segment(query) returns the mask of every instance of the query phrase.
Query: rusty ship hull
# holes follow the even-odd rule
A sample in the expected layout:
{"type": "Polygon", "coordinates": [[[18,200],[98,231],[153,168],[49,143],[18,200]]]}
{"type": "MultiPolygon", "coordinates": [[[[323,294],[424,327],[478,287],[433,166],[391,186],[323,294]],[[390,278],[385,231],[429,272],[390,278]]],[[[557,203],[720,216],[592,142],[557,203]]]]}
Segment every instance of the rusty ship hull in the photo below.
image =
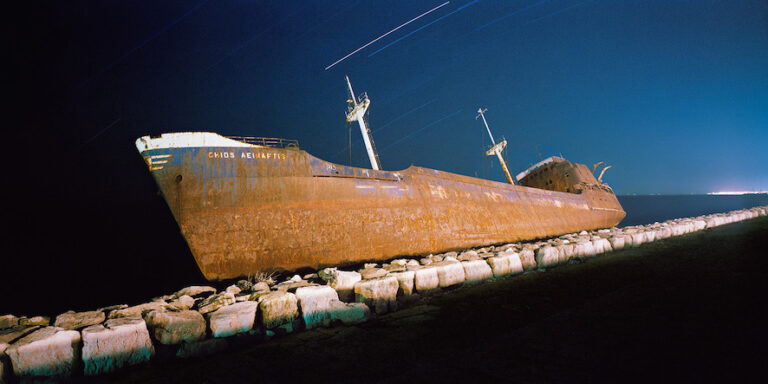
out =
{"type": "MultiPolygon", "coordinates": [[[[178,133],[138,139],[136,144],[180,228],[203,275],[210,280],[234,278],[258,272],[328,266],[455,250],[484,245],[522,241],[617,225],[626,216],[611,189],[600,185],[583,165],[566,162],[565,178],[550,177],[545,183],[563,191],[497,182],[414,166],[401,171],[381,171],[344,166],[323,161],[296,147],[282,147],[273,143],[249,143],[209,133],[178,133]]],[[[535,184],[536,176],[546,176],[547,172],[536,169],[524,178],[535,184]]]]}

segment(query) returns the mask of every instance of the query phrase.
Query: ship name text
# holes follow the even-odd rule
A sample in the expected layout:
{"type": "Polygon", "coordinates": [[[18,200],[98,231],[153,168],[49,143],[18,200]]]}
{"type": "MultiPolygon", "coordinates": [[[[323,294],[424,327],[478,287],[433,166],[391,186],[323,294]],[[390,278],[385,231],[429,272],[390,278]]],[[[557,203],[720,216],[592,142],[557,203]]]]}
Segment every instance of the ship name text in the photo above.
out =
{"type": "Polygon", "coordinates": [[[282,160],[286,159],[286,155],[281,153],[259,152],[238,152],[240,153],[232,152],[217,152],[208,152],[206,156],[210,159],[233,159],[237,158],[246,159],[269,159],[282,160]]]}

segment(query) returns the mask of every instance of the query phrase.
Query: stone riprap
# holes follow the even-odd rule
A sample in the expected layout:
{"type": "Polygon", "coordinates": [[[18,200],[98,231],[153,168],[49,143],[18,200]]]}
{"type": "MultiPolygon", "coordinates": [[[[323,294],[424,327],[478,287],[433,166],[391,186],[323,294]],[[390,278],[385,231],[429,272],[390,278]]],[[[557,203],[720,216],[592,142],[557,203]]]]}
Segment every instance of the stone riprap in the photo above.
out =
{"type": "Polygon", "coordinates": [[[19,325],[16,325],[0,330],[0,384],[6,383],[11,376],[12,372],[12,365],[9,358],[5,352],[12,343],[30,333],[40,328],[40,326],[19,325]]]}
{"type": "Polygon", "coordinates": [[[336,290],[340,300],[347,302],[350,302],[354,300],[355,296],[354,288],[356,283],[362,279],[362,275],[358,272],[350,271],[342,271],[334,269],[331,275],[331,279],[329,281],[329,285],[336,290]]]}
{"type": "Polygon", "coordinates": [[[50,325],[50,318],[46,316],[34,316],[32,317],[23,317],[19,318],[19,325],[31,325],[46,326],[50,325]]]}
{"type": "Polygon", "coordinates": [[[376,313],[381,314],[397,310],[397,294],[400,286],[397,278],[393,276],[388,276],[358,281],[354,286],[354,291],[357,302],[365,303],[368,307],[376,313]]]}
{"type": "Polygon", "coordinates": [[[295,294],[297,298],[306,330],[322,326],[328,326],[331,322],[332,302],[339,301],[337,292],[329,286],[311,286],[297,289],[295,294]]]}
{"type": "Polygon", "coordinates": [[[415,271],[409,270],[410,271],[396,272],[390,274],[397,279],[399,286],[398,292],[398,296],[409,296],[414,293],[414,289],[415,271]]]}
{"type": "Polygon", "coordinates": [[[567,234],[540,241],[499,245],[413,258],[400,258],[381,265],[371,263],[356,272],[329,268],[302,277],[296,276],[277,284],[271,279],[259,282],[242,280],[220,291],[210,286],[191,286],[136,306],[119,305],[101,308],[95,311],[63,313],[55,317],[54,326],[46,326],[51,319],[44,316],[29,317],[10,315],[0,316],[0,381],[39,376],[94,375],[113,371],[125,366],[146,362],[152,358],[156,347],[175,348],[175,356],[181,358],[206,355],[250,342],[251,338],[268,338],[272,335],[329,326],[338,323],[349,325],[365,322],[372,316],[398,310],[398,299],[418,294],[431,294],[466,284],[477,283],[557,266],[615,251],[761,216],[768,216],[768,206],[644,225],[567,234]]]}
{"type": "Polygon", "coordinates": [[[191,286],[182,289],[178,291],[173,294],[174,298],[178,298],[182,296],[198,297],[199,296],[206,296],[214,294],[217,292],[216,288],[208,286],[191,286]]]}
{"type": "Polygon", "coordinates": [[[234,294],[227,292],[223,292],[221,293],[212,295],[202,300],[199,304],[197,310],[202,314],[206,314],[217,310],[228,305],[234,304],[236,301],[234,294]]]}
{"type": "Polygon", "coordinates": [[[288,333],[293,332],[295,327],[295,323],[299,317],[298,300],[295,294],[287,292],[278,292],[269,293],[259,296],[258,300],[259,308],[259,316],[262,325],[265,329],[270,330],[280,329],[288,333]]]}
{"type": "Polygon", "coordinates": [[[18,317],[11,314],[6,315],[0,316],[0,329],[8,328],[19,324],[19,319],[18,317]]]}
{"type": "MultiPolygon", "coordinates": [[[[489,263],[482,259],[471,259],[467,261],[462,261],[461,264],[464,270],[465,280],[466,283],[475,283],[487,280],[493,277],[493,273],[489,263]]],[[[476,254],[475,257],[479,257],[476,254]]]]}
{"type": "Polygon", "coordinates": [[[154,310],[145,315],[145,320],[150,331],[155,340],[161,344],[170,345],[179,344],[183,342],[188,343],[198,341],[204,339],[206,335],[207,326],[203,315],[196,311],[189,310],[175,311],[158,311],[154,310]]]}
{"type": "Polygon", "coordinates": [[[129,307],[122,309],[111,311],[107,317],[109,319],[113,319],[127,317],[143,317],[144,314],[154,310],[164,310],[168,309],[168,305],[164,300],[160,300],[129,307]]]}
{"type": "Polygon", "coordinates": [[[443,259],[443,261],[432,263],[429,267],[436,269],[440,287],[445,288],[464,283],[465,277],[464,269],[461,264],[461,263],[449,256],[451,259],[447,260],[443,259]]]}
{"type": "Polygon", "coordinates": [[[208,315],[209,326],[211,331],[212,336],[216,338],[227,337],[237,334],[247,332],[253,329],[257,309],[259,304],[251,301],[237,303],[222,307],[213,312],[208,315]]]}
{"type": "Polygon", "coordinates": [[[95,375],[112,372],[122,367],[148,362],[155,352],[145,321],[139,317],[123,317],[108,320],[103,324],[90,326],[82,330],[82,358],[84,375],[95,375]]]}
{"type": "Polygon", "coordinates": [[[106,317],[103,311],[95,311],[77,312],[71,311],[58,315],[55,320],[54,326],[70,330],[77,330],[89,326],[99,324],[105,321],[106,317]]]}
{"type": "Polygon", "coordinates": [[[500,277],[523,272],[523,266],[519,254],[511,250],[499,252],[497,256],[487,258],[486,260],[492,271],[494,277],[500,277]]]}
{"type": "MultiPolygon", "coordinates": [[[[437,273],[437,269],[429,267],[422,267],[414,270],[414,284],[415,290],[419,293],[431,293],[437,291],[439,288],[439,278],[437,273]]],[[[431,261],[427,266],[431,265],[431,261]]]]}
{"type": "Polygon", "coordinates": [[[11,360],[14,374],[18,376],[57,376],[66,377],[72,375],[80,360],[81,340],[80,332],[56,327],[43,327],[21,338],[8,347],[5,352],[11,360]]]}

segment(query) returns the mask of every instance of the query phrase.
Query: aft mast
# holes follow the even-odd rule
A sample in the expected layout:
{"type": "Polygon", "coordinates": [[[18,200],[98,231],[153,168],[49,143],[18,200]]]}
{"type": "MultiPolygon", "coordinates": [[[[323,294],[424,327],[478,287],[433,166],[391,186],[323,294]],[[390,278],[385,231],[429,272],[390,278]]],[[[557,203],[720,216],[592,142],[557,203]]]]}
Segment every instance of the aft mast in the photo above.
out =
{"type": "Polygon", "coordinates": [[[370,101],[366,93],[361,94],[359,101],[355,96],[349,79],[346,75],[345,77],[350,95],[350,97],[346,118],[347,123],[355,121],[359,123],[360,128],[372,169],[376,170],[380,170],[381,166],[378,154],[376,150],[370,130],[367,126],[364,116],[370,104],[370,101]]]}
{"type": "Polygon", "coordinates": [[[475,118],[481,117],[493,144],[493,147],[486,151],[486,156],[490,156],[493,154],[495,154],[500,162],[504,172],[507,179],[510,184],[516,184],[509,172],[501,153],[507,144],[506,140],[503,140],[497,144],[494,139],[492,135],[484,115],[488,108],[484,109],[480,108],[478,111],[479,115],[475,118]]]}

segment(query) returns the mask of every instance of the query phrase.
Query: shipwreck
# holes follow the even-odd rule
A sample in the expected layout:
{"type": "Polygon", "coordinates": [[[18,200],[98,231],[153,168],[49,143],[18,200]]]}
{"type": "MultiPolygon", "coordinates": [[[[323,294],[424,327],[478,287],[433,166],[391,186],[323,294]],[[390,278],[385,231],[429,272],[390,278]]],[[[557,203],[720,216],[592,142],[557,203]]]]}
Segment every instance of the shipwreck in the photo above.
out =
{"type": "MultiPolygon", "coordinates": [[[[347,166],[324,161],[300,149],[297,141],[273,138],[227,137],[212,132],[184,132],[140,137],[136,144],[173,215],[203,275],[210,280],[230,279],[254,273],[340,265],[520,241],[615,226],[624,218],[625,213],[611,188],[599,180],[587,166],[553,156],[539,162],[514,177],[510,175],[500,153],[506,142],[495,144],[486,154],[498,156],[508,180],[504,183],[414,166],[398,171],[383,171],[364,116],[370,102],[366,94],[356,98],[347,78],[350,96],[347,121],[359,123],[372,169],[347,166]]],[[[486,128],[484,110],[479,110],[486,128]]]]}

